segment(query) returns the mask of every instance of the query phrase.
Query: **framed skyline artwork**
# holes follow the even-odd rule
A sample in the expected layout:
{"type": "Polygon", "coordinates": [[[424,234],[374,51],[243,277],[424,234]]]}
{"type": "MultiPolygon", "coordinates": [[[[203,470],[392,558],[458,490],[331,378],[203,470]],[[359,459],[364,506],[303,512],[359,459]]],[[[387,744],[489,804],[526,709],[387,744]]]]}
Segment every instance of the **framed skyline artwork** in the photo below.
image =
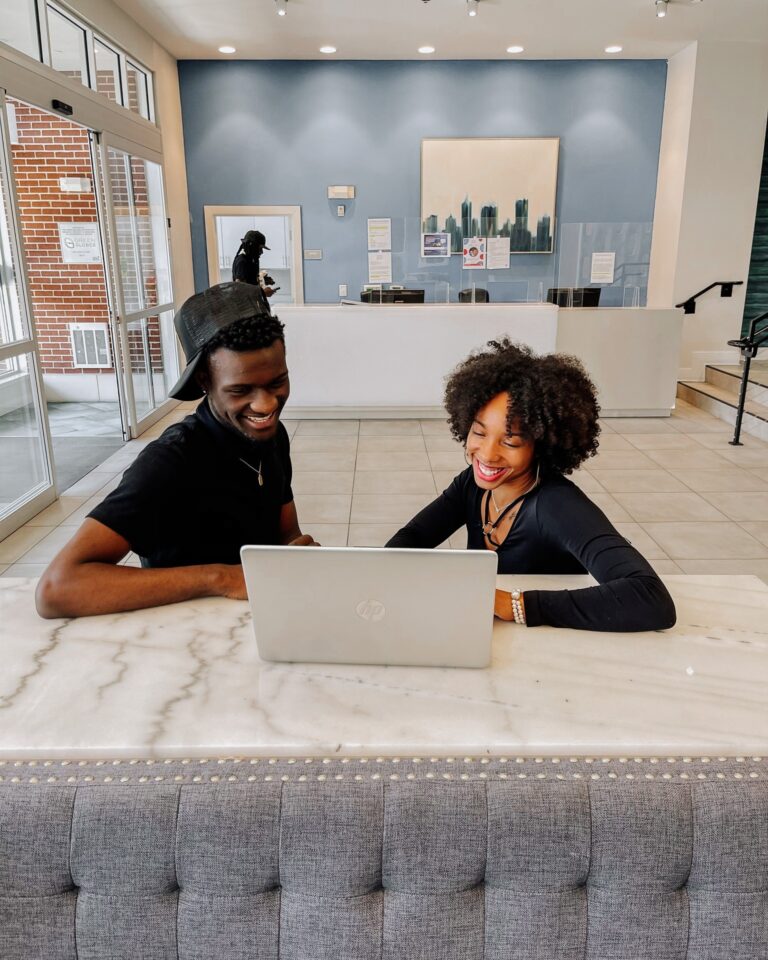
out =
{"type": "Polygon", "coordinates": [[[421,159],[421,217],[423,233],[448,233],[451,237],[451,253],[462,253],[464,237],[509,237],[511,254],[552,253],[554,249],[554,234],[559,138],[431,138],[422,140],[421,159]]]}

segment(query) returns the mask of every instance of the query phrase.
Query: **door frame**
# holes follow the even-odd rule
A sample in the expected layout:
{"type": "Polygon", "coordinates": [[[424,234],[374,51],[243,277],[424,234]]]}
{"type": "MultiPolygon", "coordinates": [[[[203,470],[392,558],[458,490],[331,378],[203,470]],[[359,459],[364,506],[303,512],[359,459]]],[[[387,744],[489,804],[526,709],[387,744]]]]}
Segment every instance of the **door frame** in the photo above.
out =
{"type": "Polygon", "coordinates": [[[204,216],[209,286],[220,283],[219,253],[215,219],[220,216],[287,216],[291,218],[293,238],[292,250],[294,266],[291,273],[292,304],[304,304],[303,258],[301,212],[301,207],[293,205],[275,205],[267,206],[245,205],[205,205],[204,216]]]}

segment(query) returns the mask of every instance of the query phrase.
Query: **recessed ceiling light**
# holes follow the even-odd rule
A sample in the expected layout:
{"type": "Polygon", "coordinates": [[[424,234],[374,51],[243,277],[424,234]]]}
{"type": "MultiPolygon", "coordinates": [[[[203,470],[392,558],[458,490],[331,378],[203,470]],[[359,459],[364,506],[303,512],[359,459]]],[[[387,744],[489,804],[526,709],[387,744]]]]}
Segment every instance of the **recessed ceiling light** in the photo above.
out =
{"type": "Polygon", "coordinates": [[[515,54],[524,52],[524,46],[514,45],[509,47],[508,47],[506,52],[515,54]]]}
{"type": "Polygon", "coordinates": [[[287,0],[275,0],[277,8],[277,12],[279,16],[285,16],[287,11],[286,8],[287,0]]]}
{"type": "Polygon", "coordinates": [[[333,54],[337,52],[337,48],[330,45],[326,45],[319,48],[319,51],[324,54],[333,54]]]}
{"type": "Polygon", "coordinates": [[[218,47],[218,51],[223,54],[231,54],[236,52],[236,48],[232,46],[226,45],[218,47]]]}
{"type": "Polygon", "coordinates": [[[473,17],[477,16],[479,3],[478,4],[478,0],[467,0],[467,11],[469,16],[473,17]]]}
{"type": "Polygon", "coordinates": [[[669,0],[655,0],[656,14],[657,18],[662,18],[666,17],[667,13],[667,7],[669,0]]]}
{"type": "Polygon", "coordinates": [[[423,46],[418,48],[418,52],[422,54],[431,54],[435,52],[435,47],[426,45],[428,46],[423,46]]]}
{"type": "Polygon", "coordinates": [[[609,54],[616,54],[622,52],[623,47],[619,45],[612,45],[605,48],[605,52],[609,54]]]}

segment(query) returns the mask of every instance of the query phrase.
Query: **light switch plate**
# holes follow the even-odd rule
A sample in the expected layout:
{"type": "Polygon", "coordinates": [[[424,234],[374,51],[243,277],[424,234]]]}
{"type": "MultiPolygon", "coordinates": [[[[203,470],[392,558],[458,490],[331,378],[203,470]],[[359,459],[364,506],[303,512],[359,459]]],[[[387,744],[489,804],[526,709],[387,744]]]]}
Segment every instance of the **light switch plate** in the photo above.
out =
{"type": "Polygon", "coordinates": [[[345,215],[345,207],[343,204],[339,204],[338,206],[337,204],[337,216],[340,217],[344,217],[345,215]]]}
{"type": "Polygon", "coordinates": [[[338,292],[340,297],[348,297],[348,284],[338,284],[338,292]]]}
{"type": "Polygon", "coordinates": [[[304,260],[322,260],[322,249],[304,249],[304,260]]]}

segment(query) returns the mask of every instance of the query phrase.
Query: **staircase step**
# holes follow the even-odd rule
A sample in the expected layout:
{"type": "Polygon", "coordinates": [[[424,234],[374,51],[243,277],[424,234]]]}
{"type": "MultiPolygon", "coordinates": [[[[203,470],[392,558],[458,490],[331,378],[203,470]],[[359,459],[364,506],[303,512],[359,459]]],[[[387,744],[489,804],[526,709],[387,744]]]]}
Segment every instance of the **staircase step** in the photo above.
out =
{"type": "MultiPolygon", "coordinates": [[[[713,383],[697,381],[679,381],[677,392],[678,397],[706,411],[731,425],[735,424],[738,401],[738,395],[713,383]]],[[[768,441],[768,405],[748,399],[745,404],[745,409],[742,424],[742,432],[768,441]]]]}
{"type": "MultiPolygon", "coordinates": [[[[705,380],[723,388],[738,395],[743,369],[742,364],[712,364],[705,367],[705,380]]],[[[764,361],[753,361],[750,367],[750,374],[748,380],[748,397],[752,397],[760,402],[765,402],[768,406],[768,364],[764,361]],[[764,401],[756,395],[765,390],[765,396],[764,401]]]]}

